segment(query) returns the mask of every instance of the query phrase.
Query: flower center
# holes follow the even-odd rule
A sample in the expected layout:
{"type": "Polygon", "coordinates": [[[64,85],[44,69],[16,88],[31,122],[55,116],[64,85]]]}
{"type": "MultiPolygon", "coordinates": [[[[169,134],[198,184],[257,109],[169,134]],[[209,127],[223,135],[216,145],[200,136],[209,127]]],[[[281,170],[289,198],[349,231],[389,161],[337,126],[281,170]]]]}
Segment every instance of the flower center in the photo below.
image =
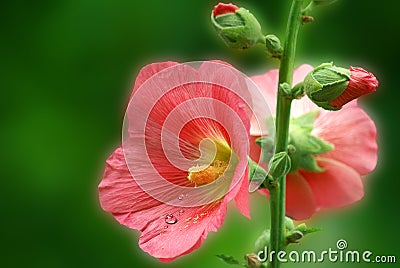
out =
{"type": "Polygon", "coordinates": [[[200,149],[202,153],[202,157],[207,164],[202,164],[200,163],[189,168],[187,177],[189,181],[195,184],[195,187],[211,183],[221,177],[227,169],[231,160],[232,151],[229,145],[224,139],[218,140],[220,139],[211,141],[212,146],[208,143],[203,144],[202,148],[200,149]]]}
{"type": "Polygon", "coordinates": [[[207,166],[199,166],[199,165],[191,167],[188,171],[189,173],[188,177],[189,181],[195,184],[195,186],[199,186],[207,184],[212,182],[219,178],[225,171],[228,166],[228,163],[224,161],[219,160],[215,160],[211,165],[207,166]]]}

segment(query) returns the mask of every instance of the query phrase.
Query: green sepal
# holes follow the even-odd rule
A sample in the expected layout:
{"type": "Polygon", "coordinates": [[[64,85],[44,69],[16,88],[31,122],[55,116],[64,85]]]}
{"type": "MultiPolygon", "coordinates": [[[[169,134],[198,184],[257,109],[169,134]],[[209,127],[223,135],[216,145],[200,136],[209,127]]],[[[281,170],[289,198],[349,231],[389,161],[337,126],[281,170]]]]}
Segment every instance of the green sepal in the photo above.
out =
{"type": "Polygon", "coordinates": [[[320,167],[319,167],[315,159],[311,155],[307,154],[300,157],[300,159],[299,166],[303,169],[315,172],[322,172],[326,170],[320,167]]]}
{"type": "Polygon", "coordinates": [[[292,92],[291,91],[291,87],[288,83],[284,82],[285,83],[280,83],[279,86],[279,90],[281,93],[283,95],[287,97],[291,97],[292,92]]]}
{"type": "Polygon", "coordinates": [[[315,172],[322,172],[325,170],[318,166],[318,164],[313,156],[325,153],[330,151],[334,149],[333,145],[316,137],[311,134],[313,128],[314,122],[319,112],[317,110],[302,115],[302,116],[292,119],[290,124],[289,145],[294,146],[295,151],[290,153],[291,163],[291,168],[290,172],[294,172],[299,168],[315,172]]]}
{"type": "Polygon", "coordinates": [[[258,185],[262,187],[265,180],[268,174],[265,170],[265,169],[260,166],[254,161],[249,157],[248,157],[249,177],[250,182],[254,184],[254,185],[258,185]]]}
{"type": "Polygon", "coordinates": [[[350,70],[339,67],[334,66],[333,63],[323,63],[312,71],[307,75],[304,81],[304,89],[307,95],[314,103],[323,108],[329,110],[339,110],[340,108],[331,107],[330,103],[344,92],[348,85],[350,77],[350,70]]]}
{"type": "Polygon", "coordinates": [[[304,88],[304,84],[305,83],[301,82],[297,84],[292,88],[291,93],[292,91],[292,98],[295,99],[301,99],[305,94],[304,88]]]}
{"type": "Polygon", "coordinates": [[[313,228],[315,227],[308,228],[306,224],[304,223],[302,223],[298,225],[295,228],[295,230],[299,231],[303,233],[303,235],[308,235],[306,234],[314,233],[320,231],[322,231],[322,228],[313,228]]]}
{"type": "Polygon", "coordinates": [[[294,125],[295,125],[308,130],[310,132],[311,132],[313,128],[314,122],[319,113],[319,111],[317,110],[316,110],[303,114],[300,116],[296,118],[291,119],[291,126],[294,125]]]}
{"type": "Polygon", "coordinates": [[[228,13],[226,14],[220,15],[216,17],[215,16],[215,20],[220,27],[220,28],[229,27],[233,27],[244,26],[245,24],[242,18],[234,13],[228,13]]]}
{"type": "Polygon", "coordinates": [[[311,233],[313,233],[323,230],[319,228],[308,228],[305,223],[301,223],[291,230],[287,232],[285,236],[286,238],[286,245],[293,243],[299,243],[299,240],[303,238],[305,236],[311,233]]]}

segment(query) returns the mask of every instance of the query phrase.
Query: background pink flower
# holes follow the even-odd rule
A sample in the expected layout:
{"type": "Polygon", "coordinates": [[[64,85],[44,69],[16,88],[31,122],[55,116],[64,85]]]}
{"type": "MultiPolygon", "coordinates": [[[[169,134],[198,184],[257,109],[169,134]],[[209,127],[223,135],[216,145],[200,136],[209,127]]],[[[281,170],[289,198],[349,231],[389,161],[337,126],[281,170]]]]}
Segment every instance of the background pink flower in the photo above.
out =
{"type": "MultiPolygon", "coordinates": [[[[131,98],[140,98],[136,103],[131,102],[127,112],[128,135],[122,146],[116,149],[107,160],[103,179],[99,186],[99,196],[101,205],[104,210],[112,213],[116,220],[130,228],[140,230],[139,246],[145,251],[164,262],[170,261],[199,247],[210,231],[216,231],[222,224],[226,214],[227,204],[230,200],[235,200],[238,208],[242,214],[249,218],[247,159],[247,143],[249,135],[250,124],[243,100],[226,88],[201,82],[196,82],[175,87],[158,98],[157,90],[176,79],[192,78],[196,81],[201,81],[205,77],[213,77],[216,83],[222,79],[229,81],[234,79],[231,67],[227,68],[225,63],[215,64],[205,63],[197,70],[188,66],[173,62],[148,64],[139,72],[131,98]],[[174,192],[167,185],[176,185],[194,188],[199,180],[189,181],[188,176],[189,172],[173,165],[166,155],[166,150],[175,149],[187,158],[197,159],[200,155],[199,146],[203,139],[211,139],[224,148],[217,148],[217,153],[224,159],[227,152],[237,157],[237,162],[231,162],[226,170],[232,169],[231,188],[221,197],[211,202],[198,206],[179,206],[172,204],[191,197],[174,192]],[[173,148],[168,144],[168,148],[164,148],[162,132],[171,113],[172,126],[168,131],[177,133],[179,143],[173,148]],[[144,137],[134,127],[136,120],[146,119],[144,137]],[[147,155],[143,154],[138,148],[136,140],[144,138],[147,155]],[[164,200],[157,199],[151,193],[143,190],[150,185],[151,190],[157,192],[164,200]],[[150,91],[140,95],[141,86],[147,83],[150,91]],[[143,114],[147,103],[153,103],[150,114],[143,114]],[[215,115],[214,119],[201,117],[207,112],[215,115]],[[181,71],[163,72],[169,67],[177,68],[181,71]],[[221,104],[231,109],[232,113],[222,111],[221,104]],[[136,174],[141,174],[140,178],[131,176],[133,168],[136,174]],[[165,181],[157,180],[159,174],[165,181]],[[194,120],[185,121],[188,117],[194,120]],[[184,104],[191,100],[190,105],[184,104]],[[213,100],[212,104],[206,100],[213,100]],[[154,173],[153,168],[159,173],[154,173]]],[[[214,188],[214,177],[206,176],[206,181],[214,188]]]]}
{"type": "MultiPolygon", "coordinates": [[[[317,109],[319,113],[314,123],[313,135],[334,145],[334,150],[315,156],[318,165],[326,170],[322,172],[316,172],[300,169],[287,175],[287,196],[286,205],[287,215],[298,220],[306,219],[310,217],[321,208],[332,208],[345,206],[360,200],[364,194],[362,176],[368,174],[375,168],[377,161],[376,128],[369,116],[357,105],[356,100],[350,102],[339,111],[326,111],[313,104],[306,96],[299,100],[294,100],[292,107],[292,118],[317,109]]],[[[278,70],[271,70],[265,74],[252,77],[253,81],[257,84],[262,91],[273,112],[276,110],[276,91],[278,80],[278,70]]],[[[314,67],[307,65],[302,65],[294,71],[294,84],[301,82],[314,67]]],[[[251,155],[254,160],[258,159],[260,149],[254,142],[259,135],[256,129],[252,127],[251,155]]],[[[267,195],[267,190],[261,190],[267,195]]]]}

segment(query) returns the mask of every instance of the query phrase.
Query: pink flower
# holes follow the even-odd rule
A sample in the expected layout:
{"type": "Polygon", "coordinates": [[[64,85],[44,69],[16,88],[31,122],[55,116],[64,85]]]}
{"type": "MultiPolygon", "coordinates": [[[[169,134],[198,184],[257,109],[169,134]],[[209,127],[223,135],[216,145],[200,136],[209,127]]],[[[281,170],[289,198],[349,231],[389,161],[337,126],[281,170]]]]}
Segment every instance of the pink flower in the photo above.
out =
{"type": "Polygon", "coordinates": [[[220,84],[241,83],[233,68],[224,63],[205,62],[197,69],[187,65],[173,62],[153,63],[142,68],[136,80],[130,102],[126,114],[124,138],[122,146],[116,149],[107,160],[103,179],[99,185],[99,197],[102,208],[113,215],[118,222],[130,228],[140,230],[139,246],[146,252],[164,262],[168,262],[180,256],[191,252],[200,246],[210,231],[215,231],[222,226],[229,201],[234,200],[241,213],[249,218],[247,157],[249,132],[250,120],[242,99],[220,84]],[[206,160],[208,164],[202,165],[200,160],[206,160]],[[212,80],[215,84],[204,82],[212,80]]]}
{"type": "Polygon", "coordinates": [[[379,84],[375,76],[371,73],[361,68],[357,67],[350,67],[350,76],[349,83],[344,92],[338,97],[331,102],[330,105],[335,108],[339,108],[352,100],[360,97],[361,96],[375,91],[379,84]]]}
{"type": "MultiPolygon", "coordinates": [[[[312,134],[322,140],[334,145],[334,149],[326,153],[314,156],[318,165],[326,171],[316,172],[300,169],[287,175],[287,196],[286,205],[287,215],[298,220],[310,218],[315,212],[323,208],[337,208],[351,204],[361,199],[364,194],[362,176],[368,174],[375,168],[377,160],[376,127],[369,117],[357,104],[356,100],[351,101],[339,111],[327,111],[318,107],[305,96],[300,100],[294,100],[292,107],[292,117],[294,118],[317,109],[319,113],[314,123],[312,134]]],[[[264,93],[265,98],[273,112],[276,110],[276,91],[278,80],[278,70],[271,70],[265,74],[252,77],[254,81],[264,93]]],[[[314,67],[307,65],[302,65],[294,71],[294,84],[301,82],[314,67]]],[[[254,142],[258,135],[257,129],[252,128],[251,155],[256,161],[261,149],[254,142]]],[[[268,195],[267,190],[262,191],[268,195]]]]}
{"type": "Polygon", "coordinates": [[[232,13],[236,13],[234,12],[240,8],[235,5],[234,5],[231,3],[228,4],[220,3],[214,7],[213,12],[214,17],[225,14],[232,13]]]}

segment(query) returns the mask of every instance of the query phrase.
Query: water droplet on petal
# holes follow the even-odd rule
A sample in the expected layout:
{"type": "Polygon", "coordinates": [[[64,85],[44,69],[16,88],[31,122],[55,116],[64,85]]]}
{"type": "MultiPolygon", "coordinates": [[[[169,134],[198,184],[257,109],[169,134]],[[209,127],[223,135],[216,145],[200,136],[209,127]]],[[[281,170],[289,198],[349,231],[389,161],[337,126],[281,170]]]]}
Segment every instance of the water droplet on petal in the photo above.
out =
{"type": "Polygon", "coordinates": [[[178,197],[178,200],[182,200],[184,197],[183,193],[182,195],[181,193],[178,197]]]}
{"type": "Polygon", "coordinates": [[[166,225],[165,224],[164,229],[168,229],[168,226],[166,225]]]}
{"type": "Polygon", "coordinates": [[[178,220],[173,214],[169,214],[165,216],[165,223],[170,224],[175,224],[178,220]]]}

